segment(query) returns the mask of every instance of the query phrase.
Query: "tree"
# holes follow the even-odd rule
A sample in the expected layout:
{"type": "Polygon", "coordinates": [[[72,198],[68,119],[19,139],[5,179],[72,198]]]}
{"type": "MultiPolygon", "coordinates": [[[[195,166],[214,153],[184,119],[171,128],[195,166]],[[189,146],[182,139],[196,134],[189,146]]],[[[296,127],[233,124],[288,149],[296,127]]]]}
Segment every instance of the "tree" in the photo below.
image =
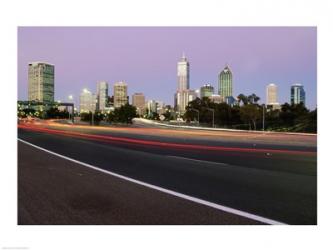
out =
{"type": "Polygon", "coordinates": [[[244,104],[242,105],[247,105],[249,101],[247,96],[246,96],[243,94],[239,94],[237,98],[238,98],[239,102],[242,102],[244,104]]]}
{"type": "Polygon", "coordinates": [[[218,125],[225,126],[231,125],[232,121],[232,107],[229,105],[225,103],[221,103],[216,105],[215,118],[216,116],[216,122],[218,125]]]}
{"type": "Polygon", "coordinates": [[[239,94],[237,98],[238,98],[239,102],[241,102],[244,104],[242,105],[253,104],[257,104],[257,103],[260,99],[260,97],[253,93],[251,95],[247,96],[243,94],[239,94]]]}
{"type": "Polygon", "coordinates": [[[265,117],[265,125],[266,129],[271,130],[273,130],[281,126],[282,123],[281,122],[280,115],[281,111],[277,109],[273,110],[275,109],[270,108],[266,108],[265,117]]]}
{"type": "Polygon", "coordinates": [[[253,93],[247,97],[247,98],[249,102],[249,103],[254,104],[258,104],[256,103],[260,100],[260,96],[259,98],[256,94],[253,93]]]}
{"type": "Polygon", "coordinates": [[[186,108],[186,111],[184,115],[185,120],[189,121],[192,120],[197,120],[198,114],[195,110],[198,110],[200,115],[200,123],[204,123],[208,124],[212,122],[212,112],[207,109],[210,108],[216,109],[216,104],[211,101],[208,97],[203,97],[202,99],[198,98],[190,102],[186,108]]]}
{"type": "Polygon", "coordinates": [[[245,122],[249,124],[249,128],[251,129],[253,124],[253,129],[256,130],[256,124],[257,120],[261,117],[260,107],[258,105],[252,104],[247,104],[249,105],[245,105],[240,108],[240,113],[241,119],[245,122]]]}
{"type": "Polygon", "coordinates": [[[100,112],[93,112],[95,113],[89,112],[82,112],[81,114],[80,112],[81,121],[86,121],[90,123],[91,125],[93,121],[94,123],[94,125],[98,125],[100,122],[101,121],[104,119],[104,115],[100,112]],[[94,119],[92,119],[92,115],[94,115],[94,119]]]}
{"type": "Polygon", "coordinates": [[[18,111],[18,116],[22,118],[24,118],[28,116],[33,116],[35,114],[35,110],[31,108],[25,108],[27,109],[19,110],[18,111]]]}
{"type": "Polygon", "coordinates": [[[284,126],[291,127],[295,125],[295,124],[299,122],[299,119],[302,119],[302,117],[305,117],[309,112],[308,108],[307,110],[303,103],[297,104],[293,104],[291,105],[287,103],[286,103],[281,106],[281,112],[279,117],[284,125],[284,126]]]}
{"type": "Polygon", "coordinates": [[[136,117],[137,115],[136,111],[136,107],[131,105],[127,103],[119,108],[116,108],[114,112],[114,118],[116,122],[125,123],[130,124],[128,123],[132,123],[132,119],[136,117]]]}
{"type": "Polygon", "coordinates": [[[163,112],[163,116],[166,118],[163,120],[170,121],[172,118],[172,109],[170,105],[166,105],[165,110],[166,110],[164,114],[163,112]]]}
{"type": "Polygon", "coordinates": [[[106,118],[107,122],[111,123],[114,122],[115,122],[116,118],[114,112],[109,112],[111,113],[108,113],[106,118]]]}
{"type": "Polygon", "coordinates": [[[69,115],[69,114],[66,110],[62,111],[61,111],[56,107],[52,107],[46,111],[46,117],[49,118],[58,118],[56,119],[63,118],[68,119],[69,115]]]}
{"type": "Polygon", "coordinates": [[[317,108],[309,113],[308,112],[307,118],[305,122],[305,127],[304,125],[303,131],[306,132],[317,133],[317,108]]]}

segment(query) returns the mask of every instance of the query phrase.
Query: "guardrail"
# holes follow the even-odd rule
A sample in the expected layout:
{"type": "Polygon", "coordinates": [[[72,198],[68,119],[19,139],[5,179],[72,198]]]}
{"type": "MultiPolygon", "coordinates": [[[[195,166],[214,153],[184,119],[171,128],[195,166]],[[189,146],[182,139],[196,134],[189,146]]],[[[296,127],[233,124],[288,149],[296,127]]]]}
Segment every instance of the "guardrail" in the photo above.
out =
{"type": "Polygon", "coordinates": [[[140,121],[144,123],[156,125],[161,126],[177,128],[182,128],[200,130],[219,131],[241,132],[247,133],[274,134],[282,134],[297,135],[316,136],[317,136],[317,134],[311,133],[306,133],[290,132],[286,132],[266,131],[246,130],[233,129],[219,128],[211,128],[195,126],[179,125],[167,124],[160,122],[155,121],[142,118],[134,118],[133,121],[140,121]]]}

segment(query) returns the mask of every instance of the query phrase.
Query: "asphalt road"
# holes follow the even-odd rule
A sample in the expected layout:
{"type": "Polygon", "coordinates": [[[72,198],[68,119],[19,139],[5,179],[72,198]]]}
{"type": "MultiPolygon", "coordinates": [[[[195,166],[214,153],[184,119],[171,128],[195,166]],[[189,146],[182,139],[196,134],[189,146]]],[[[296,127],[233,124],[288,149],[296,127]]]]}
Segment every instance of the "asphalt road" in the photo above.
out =
{"type": "MultiPolygon", "coordinates": [[[[317,224],[317,203],[316,136],[304,136],[257,134],[225,132],[191,131],[175,129],[141,128],[136,127],[108,129],[104,128],[93,129],[83,126],[60,126],[54,123],[19,126],[18,137],[33,144],[94,166],[164,188],[274,220],[290,224],[317,224]]],[[[97,216],[95,223],[92,217],[90,222],[77,220],[68,224],[175,224],[175,218],[155,216],[155,210],[147,209],[147,215],[137,216],[128,211],[121,214],[122,219],[111,220],[97,216]]],[[[190,215],[188,219],[180,220],[179,224],[249,224],[249,220],[242,221],[239,216],[219,218],[199,215],[200,219],[190,215]]],[[[25,198],[19,199],[19,223],[35,223],[24,219],[26,214],[39,214],[39,207],[22,209],[29,203],[33,203],[35,199],[26,194],[25,198]]],[[[24,150],[19,146],[19,173],[23,163],[26,169],[38,166],[26,155],[22,156],[24,150]]],[[[26,174],[19,175],[19,193],[28,188],[20,188],[27,178],[45,179],[36,172],[26,170],[26,174]]],[[[91,185],[103,193],[108,193],[100,180],[93,178],[91,185]]],[[[163,211],[164,203],[158,203],[157,196],[166,194],[151,195],[151,202],[157,202],[163,211]]],[[[30,181],[35,184],[35,190],[42,189],[42,183],[30,181]]],[[[136,204],[147,204],[147,195],[145,200],[136,199],[136,204]]],[[[53,180],[60,185],[63,178],[59,176],[53,180]]],[[[57,192],[50,191],[48,195],[58,197],[57,192]]],[[[126,196],[126,192],[119,185],[118,189],[126,196]]],[[[127,204],[133,204],[130,193],[127,204]]],[[[209,207],[204,208],[200,204],[200,209],[211,211],[209,207]]],[[[72,182],[79,187],[78,180],[74,179],[72,182]]],[[[176,210],[183,211],[178,204],[176,210]]],[[[38,152],[39,156],[47,153],[38,152]]],[[[33,197],[38,198],[38,191],[33,197]]],[[[67,224],[65,220],[59,224],[67,224]]],[[[42,221],[49,221],[46,217],[42,221]]]]}

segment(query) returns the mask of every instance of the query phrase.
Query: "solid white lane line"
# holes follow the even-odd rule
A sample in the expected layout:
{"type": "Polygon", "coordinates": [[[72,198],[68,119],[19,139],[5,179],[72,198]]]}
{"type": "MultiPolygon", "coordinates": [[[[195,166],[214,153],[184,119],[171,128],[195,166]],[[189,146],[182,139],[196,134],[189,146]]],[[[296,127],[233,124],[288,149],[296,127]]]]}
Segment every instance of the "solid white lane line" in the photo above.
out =
{"type": "Polygon", "coordinates": [[[229,213],[233,214],[247,218],[267,224],[276,225],[287,225],[284,223],[253,214],[221,205],[201,199],[187,195],[174,191],[144,182],[128,177],[109,171],[100,168],[68,157],[54,152],[38,146],[34,144],[28,142],[19,138],[17,140],[40,150],[59,157],[67,160],[95,170],[127,181],[140,185],[159,191],[165,193],[187,200],[210,207],[229,213]]]}
{"type": "Polygon", "coordinates": [[[203,160],[201,160],[190,158],[185,157],[177,156],[176,156],[169,155],[165,157],[172,158],[183,160],[185,160],[192,161],[200,163],[211,164],[226,166],[232,166],[229,164],[225,163],[215,162],[203,160]]]}

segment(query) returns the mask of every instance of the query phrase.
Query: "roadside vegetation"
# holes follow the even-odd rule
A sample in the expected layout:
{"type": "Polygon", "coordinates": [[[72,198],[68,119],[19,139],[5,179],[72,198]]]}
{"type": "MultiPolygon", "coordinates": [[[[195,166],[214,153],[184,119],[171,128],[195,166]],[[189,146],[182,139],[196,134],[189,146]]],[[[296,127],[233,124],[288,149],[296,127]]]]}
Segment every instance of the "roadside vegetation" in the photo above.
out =
{"type": "Polygon", "coordinates": [[[247,96],[241,94],[238,96],[239,102],[237,105],[231,106],[225,103],[219,103],[219,104],[211,102],[209,98],[205,97],[202,99],[198,98],[188,104],[184,118],[187,122],[194,121],[198,121],[198,110],[199,112],[200,125],[212,126],[213,118],[213,114],[212,110],[214,110],[214,122],[216,126],[226,128],[256,130],[262,130],[263,126],[263,116],[265,117],[264,122],[265,130],[272,131],[306,132],[317,133],[317,109],[311,111],[306,108],[303,104],[291,105],[287,103],[281,105],[281,109],[275,109],[265,107],[257,103],[260,98],[254,94],[247,96]]]}

